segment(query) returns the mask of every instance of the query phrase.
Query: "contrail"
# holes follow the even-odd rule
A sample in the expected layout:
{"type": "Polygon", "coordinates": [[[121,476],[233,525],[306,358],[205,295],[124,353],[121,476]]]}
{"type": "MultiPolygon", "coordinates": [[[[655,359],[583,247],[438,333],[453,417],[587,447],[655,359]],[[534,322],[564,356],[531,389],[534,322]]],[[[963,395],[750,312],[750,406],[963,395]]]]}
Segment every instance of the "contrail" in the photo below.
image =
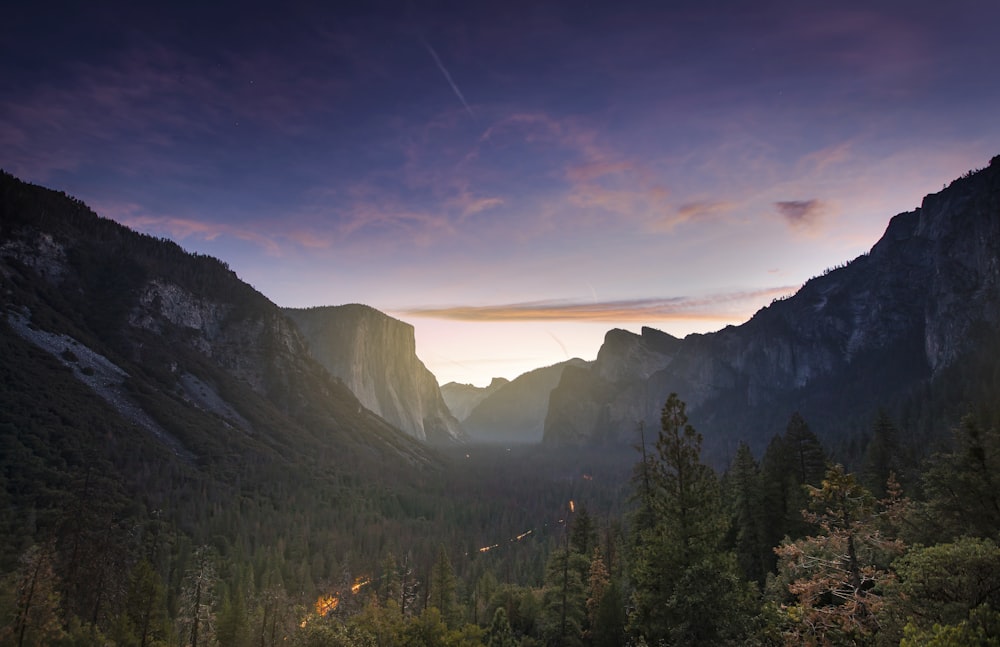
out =
{"type": "Polygon", "coordinates": [[[462,93],[443,64],[435,50],[430,45],[426,40],[421,39],[422,43],[429,52],[437,66],[442,73],[457,97],[461,102],[469,114],[474,118],[475,116],[471,108],[465,99],[462,93]]]}

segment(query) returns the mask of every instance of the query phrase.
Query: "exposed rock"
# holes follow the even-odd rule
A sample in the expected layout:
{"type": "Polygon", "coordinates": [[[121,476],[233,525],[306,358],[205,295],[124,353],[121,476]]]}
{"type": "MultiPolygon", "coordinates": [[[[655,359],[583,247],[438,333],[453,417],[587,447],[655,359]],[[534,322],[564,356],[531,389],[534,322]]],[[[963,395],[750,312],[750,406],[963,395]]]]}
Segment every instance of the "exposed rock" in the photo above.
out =
{"type": "Polygon", "coordinates": [[[374,465],[431,465],[438,459],[425,447],[363,407],[356,397],[311,357],[301,333],[276,305],[238,278],[225,263],[207,256],[188,253],[172,242],[137,233],[97,215],[79,201],[0,173],[0,311],[8,313],[0,335],[17,335],[52,353],[116,410],[121,419],[106,422],[128,434],[130,422],[154,434],[172,453],[204,466],[244,452],[247,460],[284,465],[291,455],[327,470],[342,461],[355,470],[374,465]]]}
{"type": "Polygon", "coordinates": [[[366,407],[411,436],[431,442],[451,442],[464,440],[465,436],[459,423],[446,406],[435,378],[415,354],[414,327],[367,306],[352,304],[304,309],[284,309],[285,313],[304,335],[311,353],[332,375],[342,380],[366,407]]]}
{"type": "Polygon", "coordinates": [[[465,420],[476,406],[490,395],[503,386],[509,383],[507,378],[492,378],[491,383],[485,387],[477,387],[471,384],[462,384],[454,382],[449,382],[441,387],[441,394],[450,411],[460,423],[465,420]]]}
{"type": "Polygon", "coordinates": [[[550,393],[559,382],[564,371],[570,368],[587,366],[587,362],[580,359],[574,359],[554,365],[528,372],[507,383],[501,385],[479,403],[462,424],[471,439],[483,442],[498,443],[536,443],[542,440],[550,393]]]}
{"type": "Polygon", "coordinates": [[[956,181],[944,191],[926,197],[919,209],[892,218],[883,237],[867,254],[806,283],[797,294],[759,310],[746,324],[679,340],[644,328],[642,336],[622,331],[610,331],[593,366],[566,371],[551,397],[544,438],[549,442],[635,442],[638,422],[658,429],[660,408],[671,391],[687,402],[692,422],[704,435],[709,458],[723,464],[743,439],[759,452],[773,434],[781,431],[792,411],[800,410],[815,431],[829,438],[855,432],[869,425],[877,408],[901,404],[961,358],[975,356],[976,340],[1000,330],[1000,158],[994,158],[989,167],[956,181]]]}

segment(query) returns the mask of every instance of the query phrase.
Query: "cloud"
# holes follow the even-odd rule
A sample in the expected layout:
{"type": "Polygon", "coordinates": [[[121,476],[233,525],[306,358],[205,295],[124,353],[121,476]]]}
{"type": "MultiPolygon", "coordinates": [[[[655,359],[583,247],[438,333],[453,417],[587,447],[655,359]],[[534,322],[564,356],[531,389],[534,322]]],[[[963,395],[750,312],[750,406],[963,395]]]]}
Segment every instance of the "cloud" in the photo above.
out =
{"type": "Polygon", "coordinates": [[[818,227],[825,210],[825,205],[817,199],[809,199],[811,200],[781,201],[775,202],[774,205],[778,212],[792,228],[801,231],[812,231],[818,227]]]}
{"type": "Polygon", "coordinates": [[[726,201],[695,201],[682,204],[677,208],[673,217],[661,224],[669,228],[676,224],[696,220],[702,220],[715,217],[728,212],[734,208],[733,203],[726,201]]]}
{"type": "Polygon", "coordinates": [[[693,297],[675,297],[589,302],[553,300],[482,306],[449,306],[412,308],[396,311],[403,315],[470,322],[575,321],[579,322],[634,323],[679,320],[713,320],[728,321],[748,314],[767,300],[786,296],[796,290],[798,286],[783,286],[763,289],[693,297]]]}

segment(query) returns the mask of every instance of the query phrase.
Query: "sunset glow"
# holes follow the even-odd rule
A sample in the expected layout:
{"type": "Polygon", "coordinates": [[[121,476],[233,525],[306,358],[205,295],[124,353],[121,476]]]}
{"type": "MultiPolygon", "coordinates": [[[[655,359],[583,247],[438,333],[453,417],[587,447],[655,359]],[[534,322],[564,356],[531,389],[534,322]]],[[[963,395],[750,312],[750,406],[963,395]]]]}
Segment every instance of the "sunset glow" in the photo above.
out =
{"type": "Polygon", "coordinates": [[[1000,43],[993,32],[1000,10],[995,3],[798,3],[779,1],[756,3],[537,3],[258,7],[218,5],[218,21],[185,4],[98,3],[54,13],[24,2],[0,26],[0,167],[30,182],[45,184],[82,199],[103,216],[226,261],[238,275],[282,307],[365,303],[414,325],[418,354],[440,381],[486,383],[576,356],[593,360],[608,329],[651,326],[679,336],[737,324],[814,276],[868,251],[894,214],[918,207],[922,197],[1000,153],[1000,70],[982,61],[1000,60],[1000,43]]]}

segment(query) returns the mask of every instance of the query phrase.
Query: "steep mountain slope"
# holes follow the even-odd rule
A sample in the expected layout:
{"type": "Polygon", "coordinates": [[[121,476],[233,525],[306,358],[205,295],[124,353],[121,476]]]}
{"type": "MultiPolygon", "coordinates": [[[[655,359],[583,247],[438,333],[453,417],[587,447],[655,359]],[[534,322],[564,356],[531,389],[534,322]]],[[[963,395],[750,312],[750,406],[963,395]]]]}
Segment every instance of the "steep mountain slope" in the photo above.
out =
{"type": "Polygon", "coordinates": [[[440,387],[441,393],[444,400],[449,409],[459,422],[463,421],[479,403],[491,394],[510,382],[505,378],[493,378],[490,384],[485,387],[477,387],[471,384],[464,384],[450,382],[440,387]]]}
{"type": "Polygon", "coordinates": [[[971,373],[997,367],[998,357],[977,353],[978,348],[997,348],[1000,314],[1000,156],[985,169],[964,176],[939,193],[927,196],[919,209],[893,217],[882,239],[866,255],[806,283],[794,296],[765,307],[744,325],[670,341],[648,329],[640,336],[623,331],[610,331],[592,368],[567,370],[551,398],[544,438],[551,442],[634,441],[638,422],[658,429],[658,411],[669,392],[677,392],[688,404],[692,422],[704,434],[707,454],[719,464],[732,455],[739,440],[748,440],[758,452],[797,409],[820,435],[836,439],[869,427],[878,407],[888,408],[913,431],[952,420],[972,397],[971,392],[953,392],[945,402],[933,396],[949,369],[963,362],[971,373]]]}
{"type": "MultiPolygon", "coordinates": [[[[379,474],[380,482],[419,482],[419,474],[440,464],[438,456],[363,407],[353,394],[309,356],[304,339],[278,307],[244,283],[219,260],[187,253],[175,244],[136,233],[96,215],[78,200],[0,174],[0,341],[3,345],[4,382],[0,397],[0,431],[7,502],[15,518],[42,518],[64,504],[74,485],[99,464],[118,496],[184,515],[192,501],[250,488],[261,502],[275,492],[314,488],[308,496],[330,497],[347,483],[352,490],[365,474],[379,474]],[[201,490],[184,504],[173,499],[194,487],[201,490]]],[[[209,533],[208,525],[190,526],[209,533]]]]}
{"type": "Polygon", "coordinates": [[[343,381],[365,406],[414,438],[434,442],[452,442],[464,439],[463,431],[443,400],[435,377],[416,356],[413,327],[368,306],[352,304],[304,309],[284,309],[285,314],[294,321],[304,336],[312,356],[334,376],[343,381]]]}
{"type": "Polygon", "coordinates": [[[536,443],[542,440],[550,392],[558,384],[564,370],[568,367],[584,367],[588,363],[580,359],[574,359],[554,365],[530,371],[499,387],[480,402],[461,423],[472,440],[494,443],[536,443]]]}

